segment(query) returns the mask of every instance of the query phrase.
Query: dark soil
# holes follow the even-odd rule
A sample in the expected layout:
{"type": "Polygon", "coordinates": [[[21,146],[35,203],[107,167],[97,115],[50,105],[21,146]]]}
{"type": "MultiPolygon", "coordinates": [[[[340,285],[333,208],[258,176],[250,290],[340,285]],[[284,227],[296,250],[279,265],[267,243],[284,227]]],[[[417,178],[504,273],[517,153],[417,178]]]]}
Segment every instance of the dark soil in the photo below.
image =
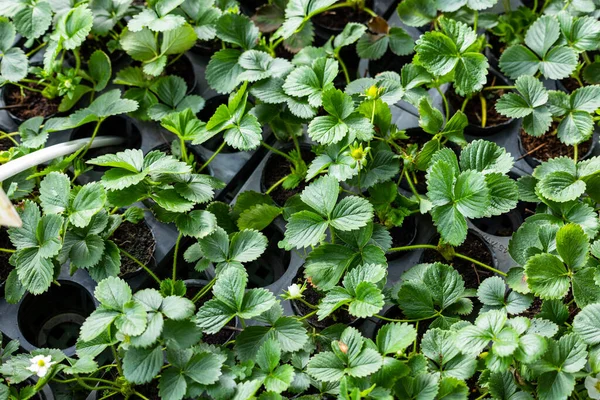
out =
{"type": "MultiPolygon", "coordinates": [[[[122,50],[117,50],[111,53],[106,44],[105,38],[96,38],[92,36],[94,35],[89,35],[87,39],[82,44],[80,48],[81,65],[87,68],[89,60],[91,56],[95,51],[100,50],[107,54],[111,61],[113,63],[119,59],[124,54],[122,50]]],[[[74,63],[74,57],[73,60],[74,63]]]]}
{"type": "MultiPolygon", "coordinates": [[[[486,123],[485,127],[491,127],[500,125],[510,120],[510,118],[504,116],[496,111],[495,105],[498,100],[506,91],[502,89],[498,90],[485,90],[481,92],[486,100],[486,123]]],[[[482,111],[480,99],[478,95],[471,98],[465,108],[464,112],[468,118],[469,124],[481,127],[482,121],[482,111]]],[[[455,110],[460,110],[465,99],[456,93],[453,87],[447,91],[447,97],[450,104],[455,110]]],[[[505,85],[505,82],[492,74],[488,72],[487,81],[484,87],[497,86],[505,85]]]]}
{"type": "MultiPolygon", "coordinates": [[[[144,264],[148,266],[153,258],[156,243],[152,232],[147,224],[143,221],[137,224],[126,221],[125,220],[113,234],[111,239],[118,247],[123,249],[144,264]]],[[[121,255],[121,271],[119,276],[123,276],[137,271],[141,268],[133,261],[124,255],[121,255]]]]}
{"type": "MultiPolygon", "coordinates": [[[[21,106],[7,110],[18,119],[25,120],[38,116],[49,117],[57,113],[60,102],[60,98],[48,99],[38,92],[26,90],[22,93],[19,87],[12,85],[8,85],[4,88],[7,92],[5,95],[5,101],[7,106],[17,105],[21,106]]],[[[30,87],[33,87],[33,84],[26,84],[30,87]]]]}
{"type": "MultiPolygon", "coordinates": [[[[421,261],[423,263],[430,263],[439,262],[453,266],[460,274],[464,278],[466,288],[470,288],[477,289],[483,280],[494,275],[491,271],[481,268],[470,262],[456,257],[450,261],[446,260],[442,255],[435,250],[431,249],[426,249],[423,254],[421,261]]],[[[474,259],[492,267],[494,261],[491,253],[487,246],[482,240],[472,233],[469,233],[464,243],[456,249],[456,252],[474,259]]],[[[434,238],[435,242],[440,239],[434,238]]]]}
{"type": "Polygon", "coordinates": [[[466,381],[467,388],[469,388],[468,399],[471,400],[476,400],[480,398],[481,391],[478,382],[480,374],[477,370],[474,375],[466,381]]]}
{"type": "MultiPolygon", "coordinates": [[[[265,191],[281,179],[290,174],[291,170],[291,162],[285,158],[277,154],[271,154],[265,166],[262,179],[263,183],[263,187],[265,191]]],[[[302,192],[302,191],[308,184],[303,180],[296,188],[290,189],[285,189],[281,184],[269,194],[278,205],[283,206],[288,199],[294,195],[302,192]]],[[[301,148],[301,152],[302,158],[308,166],[316,156],[309,148],[301,148]]]]}
{"type": "MultiPolygon", "coordinates": [[[[392,247],[398,247],[410,245],[414,241],[416,234],[417,228],[416,221],[414,216],[409,216],[404,219],[402,226],[398,227],[394,227],[389,230],[389,232],[392,238],[392,247]]],[[[396,252],[392,253],[386,254],[386,258],[389,260],[393,260],[398,258],[402,256],[404,252],[396,252]]]]}
{"type": "Polygon", "coordinates": [[[174,75],[183,78],[187,86],[188,92],[192,91],[196,84],[196,79],[192,63],[190,61],[187,57],[182,56],[171,64],[167,65],[165,71],[167,75],[174,75]]]}
{"type": "MultiPolygon", "coordinates": [[[[216,39],[207,41],[203,41],[197,40],[192,50],[194,53],[208,57],[211,56],[223,48],[220,41],[216,39]]],[[[281,45],[277,47],[282,47],[281,45]]]]}
{"type": "MultiPolygon", "coordinates": [[[[235,327],[236,329],[235,319],[227,324],[222,330],[214,334],[207,334],[203,333],[202,340],[205,343],[213,345],[223,345],[233,338],[236,332],[235,327]]],[[[193,297],[205,286],[197,286],[187,286],[185,297],[192,301],[193,297]]],[[[197,308],[198,309],[209,300],[212,298],[210,293],[201,298],[195,303],[197,308]]]]}
{"type": "Polygon", "coordinates": [[[498,61],[500,57],[503,52],[506,48],[507,47],[505,43],[501,42],[498,37],[492,34],[490,34],[488,38],[488,44],[491,46],[490,51],[496,59],[498,61]]]}
{"type": "Polygon", "coordinates": [[[0,151],[4,151],[8,150],[14,146],[14,143],[9,139],[5,137],[1,139],[0,140],[0,151]]]}
{"type": "Polygon", "coordinates": [[[410,63],[412,60],[414,55],[399,56],[388,50],[380,59],[376,60],[370,60],[368,64],[368,74],[372,77],[382,72],[387,71],[391,71],[395,72],[400,73],[403,66],[410,63]]]}
{"type": "Polygon", "coordinates": [[[571,93],[577,89],[581,87],[578,81],[572,77],[568,77],[561,80],[560,81],[561,83],[568,92],[571,93]]]}
{"type": "MultiPolygon", "coordinates": [[[[347,325],[354,323],[357,319],[349,314],[346,310],[338,309],[328,317],[320,321],[319,322],[317,314],[305,319],[313,327],[320,329],[326,328],[337,323],[341,323],[347,325]]],[[[318,290],[309,283],[303,293],[303,297],[309,304],[318,305],[321,299],[325,298],[325,293],[318,290]]],[[[295,313],[301,316],[307,315],[314,310],[309,307],[302,302],[293,300],[292,303],[295,313]]],[[[303,284],[304,280],[303,276],[304,272],[303,269],[298,271],[294,280],[294,283],[303,284]]]]}
{"type": "Polygon", "coordinates": [[[539,298],[538,297],[534,297],[534,299],[530,307],[519,315],[530,319],[535,317],[541,310],[543,301],[539,298]]]}
{"type": "MultiPolygon", "coordinates": [[[[551,134],[557,129],[557,124],[553,123],[548,133],[547,133],[540,137],[534,137],[527,134],[522,128],[520,132],[520,137],[523,149],[527,154],[540,161],[546,161],[552,158],[562,156],[573,157],[574,153],[574,148],[563,143],[558,138],[556,134],[551,134]]],[[[579,144],[578,149],[579,159],[582,159],[590,149],[593,144],[593,138],[590,138],[589,140],[583,143],[579,144]]]]}
{"type": "Polygon", "coordinates": [[[512,233],[516,231],[522,222],[517,215],[513,215],[509,214],[504,214],[487,218],[476,219],[470,220],[474,225],[482,231],[491,235],[503,237],[508,237],[512,236],[512,233]]]}
{"type": "MultiPolygon", "coordinates": [[[[9,260],[12,253],[0,252],[0,286],[8,277],[13,268],[9,263],[9,260]]],[[[9,239],[8,232],[6,228],[2,227],[0,230],[0,248],[9,249],[14,249],[9,239]]]]}
{"type": "MultiPolygon", "coordinates": [[[[371,16],[363,10],[353,7],[344,7],[320,13],[311,19],[317,25],[336,31],[342,31],[347,24],[351,22],[364,23],[370,20],[371,16]]],[[[366,6],[372,8],[373,4],[373,0],[366,0],[366,6]]]]}

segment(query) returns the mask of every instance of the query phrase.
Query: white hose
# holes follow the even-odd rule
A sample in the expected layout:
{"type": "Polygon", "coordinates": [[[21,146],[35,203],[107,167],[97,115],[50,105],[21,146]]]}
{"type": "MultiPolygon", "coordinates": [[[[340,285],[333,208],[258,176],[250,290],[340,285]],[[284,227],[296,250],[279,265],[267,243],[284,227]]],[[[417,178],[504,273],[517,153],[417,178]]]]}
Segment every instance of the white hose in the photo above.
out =
{"type": "MultiPolygon", "coordinates": [[[[5,164],[0,166],[0,183],[19,173],[50,160],[73,153],[86,146],[89,142],[91,138],[84,138],[58,144],[44,148],[11,161],[5,164]]],[[[95,148],[116,145],[123,143],[126,140],[122,137],[108,136],[101,136],[95,138],[90,148],[95,148]]]]}

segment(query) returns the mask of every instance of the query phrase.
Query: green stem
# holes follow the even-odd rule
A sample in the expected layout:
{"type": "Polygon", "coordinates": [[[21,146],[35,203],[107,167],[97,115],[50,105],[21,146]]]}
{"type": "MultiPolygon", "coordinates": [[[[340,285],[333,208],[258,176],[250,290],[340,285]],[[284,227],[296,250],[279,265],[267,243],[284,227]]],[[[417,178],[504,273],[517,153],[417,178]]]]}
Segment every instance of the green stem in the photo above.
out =
{"type": "Polygon", "coordinates": [[[303,320],[309,318],[317,313],[318,310],[314,310],[309,313],[303,316],[298,318],[298,320],[303,320]]]}
{"type": "Polygon", "coordinates": [[[183,138],[179,136],[180,144],[182,160],[183,161],[187,163],[188,163],[187,147],[183,138]]]}
{"type": "MultiPolygon", "coordinates": [[[[430,249],[435,250],[439,252],[439,250],[437,246],[429,244],[421,244],[417,245],[413,245],[390,248],[387,252],[408,251],[422,249],[430,249]]],[[[474,259],[459,253],[454,253],[454,256],[471,262],[475,264],[491,271],[502,276],[507,276],[507,274],[486,264],[480,262],[474,259]]]]}
{"type": "Polygon", "coordinates": [[[487,119],[487,103],[485,97],[480,93],[479,92],[479,96],[481,107],[481,127],[484,128],[486,127],[487,119]]]}
{"type": "Polygon", "coordinates": [[[73,52],[75,59],[76,64],[75,67],[76,73],[78,73],[80,69],[81,65],[81,59],[78,48],[77,48],[73,50],[73,52]]]}
{"type": "Polygon", "coordinates": [[[409,185],[411,190],[415,196],[420,202],[420,197],[408,173],[408,170],[405,169],[404,171],[405,177],[409,185]]]}
{"type": "Polygon", "coordinates": [[[329,226],[331,239],[331,244],[335,244],[335,231],[334,229],[331,225],[329,226]]]}
{"type": "Polygon", "coordinates": [[[508,86],[504,85],[506,86],[490,86],[483,88],[484,91],[495,90],[508,90],[515,89],[515,86],[508,86]]]}
{"type": "Polygon", "coordinates": [[[290,175],[286,175],[278,181],[273,184],[265,193],[268,195],[269,194],[283,183],[289,176],[290,175]]]}
{"type": "Polygon", "coordinates": [[[100,126],[103,121],[103,119],[99,119],[101,120],[97,121],[95,128],[91,137],[83,152],[80,154],[79,158],[82,159],[90,148],[99,130],[100,126]]]}
{"type": "Polygon", "coordinates": [[[445,95],[441,90],[439,86],[437,87],[436,88],[437,92],[439,93],[443,101],[445,110],[445,114],[446,120],[450,119],[450,117],[449,104],[445,95]]]}
{"type": "Polygon", "coordinates": [[[15,250],[12,249],[0,248],[0,252],[11,253],[15,253],[15,250]]]}
{"type": "Polygon", "coordinates": [[[301,156],[301,150],[299,142],[297,136],[294,134],[292,134],[292,140],[294,143],[295,148],[298,153],[299,156],[301,156]]]}
{"type": "Polygon", "coordinates": [[[574,148],[574,153],[573,158],[576,163],[578,160],[578,144],[576,144],[572,147],[574,148]]]}
{"type": "Polygon", "coordinates": [[[467,105],[471,98],[470,96],[468,97],[466,97],[463,102],[461,108],[461,112],[465,112],[464,111],[467,105]]]}
{"type": "Polygon", "coordinates": [[[474,20],[473,29],[476,34],[477,30],[479,14],[477,10],[474,10],[474,20]]]}
{"type": "Polygon", "coordinates": [[[294,300],[297,300],[304,304],[313,310],[318,308],[318,307],[308,302],[302,298],[299,298],[294,300]]]}
{"type": "Polygon", "coordinates": [[[136,391],[134,391],[133,394],[144,400],[150,400],[147,397],[136,391]]]}
{"type": "Polygon", "coordinates": [[[538,6],[538,0],[534,0],[534,2],[532,10],[535,12],[538,6]]]}
{"type": "Polygon", "coordinates": [[[207,167],[213,160],[222,150],[225,147],[226,143],[224,140],[223,142],[219,147],[207,161],[202,165],[198,171],[198,173],[199,173],[207,167]]]}
{"type": "Polygon", "coordinates": [[[172,276],[173,283],[175,283],[176,279],[177,263],[178,253],[180,242],[182,238],[182,234],[180,231],[176,241],[174,251],[173,261],[172,276]]]}
{"type": "Polygon", "coordinates": [[[169,66],[173,64],[182,57],[184,53],[180,53],[167,64],[169,66]]]}
{"type": "Polygon", "coordinates": [[[120,252],[140,266],[160,285],[161,281],[148,267],[136,258],[121,248],[119,247],[120,252]]]}
{"type": "Polygon", "coordinates": [[[337,52],[335,55],[335,57],[338,61],[340,66],[341,66],[346,82],[346,84],[350,84],[351,82],[350,76],[349,75],[348,70],[344,62],[337,52]]]}
{"type": "Polygon", "coordinates": [[[33,49],[29,51],[26,55],[28,58],[33,54],[35,53],[45,46],[46,46],[47,42],[43,42],[43,43],[39,45],[33,49]]]}
{"type": "Polygon", "coordinates": [[[483,263],[472,258],[459,253],[455,253],[455,257],[457,257],[466,260],[491,271],[499,275],[506,277],[508,275],[507,274],[486,264],[483,263]]]}
{"type": "Polygon", "coordinates": [[[292,163],[295,163],[295,160],[291,157],[285,153],[269,145],[263,141],[261,141],[261,145],[270,151],[281,156],[285,158],[292,163]]]}
{"type": "Polygon", "coordinates": [[[592,64],[592,62],[588,54],[584,51],[582,54],[585,62],[587,65],[592,64]]]}
{"type": "Polygon", "coordinates": [[[205,286],[192,298],[192,302],[195,303],[207,293],[208,293],[216,281],[216,278],[214,278],[205,286]]]}

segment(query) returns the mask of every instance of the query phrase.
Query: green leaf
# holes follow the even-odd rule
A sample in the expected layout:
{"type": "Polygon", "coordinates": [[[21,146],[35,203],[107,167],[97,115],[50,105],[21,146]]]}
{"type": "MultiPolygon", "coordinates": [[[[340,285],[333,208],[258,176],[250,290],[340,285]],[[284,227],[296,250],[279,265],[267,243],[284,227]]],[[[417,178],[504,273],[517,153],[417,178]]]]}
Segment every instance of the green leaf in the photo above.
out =
{"type": "Polygon", "coordinates": [[[333,81],[338,73],[338,62],[329,58],[318,58],[313,63],[311,67],[305,66],[298,67],[289,74],[286,79],[283,88],[287,95],[297,97],[308,97],[309,104],[314,107],[319,107],[322,103],[322,93],[327,90],[333,88],[333,81]]]}
{"type": "Polygon", "coordinates": [[[223,49],[214,54],[211,58],[206,70],[206,79],[209,85],[215,90],[220,93],[228,93],[234,90],[238,83],[238,76],[245,70],[237,63],[242,53],[236,49],[223,49]]]}
{"type": "Polygon", "coordinates": [[[248,50],[241,55],[237,63],[246,70],[237,78],[241,81],[246,81],[253,82],[272,77],[280,78],[286,76],[293,68],[290,62],[284,59],[276,58],[271,57],[268,53],[262,51],[252,50],[248,50]]]}
{"type": "Polygon", "coordinates": [[[282,209],[278,207],[268,204],[258,204],[249,208],[240,214],[237,225],[240,230],[247,229],[251,229],[262,230],[272,223],[273,220],[282,213],[282,209]]]}
{"type": "Polygon", "coordinates": [[[493,142],[482,140],[477,140],[472,142],[461,151],[460,162],[460,167],[464,170],[474,170],[484,174],[495,173],[507,174],[513,166],[514,160],[512,156],[504,149],[493,142]]]}
{"type": "Polygon", "coordinates": [[[52,12],[51,5],[46,1],[38,1],[31,3],[21,3],[23,7],[13,16],[14,23],[17,31],[28,39],[32,39],[40,37],[46,32],[52,21],[52,12]]]}
{"type": "Polygon", "coordinates": [[[262,137],[262,129],[256,117],[251,114],[247,114],[242,117],[242,119],[232,127],[226,130],[224,134],[224,140],[231,146],[239,150],[246,151],[256,149],[260,144],[262,137]]]}
{"type": "Polygon", "coordinates": [[[0,61],[0,70],[1,78],[8,81],[17,82],[26,77],[28,70],[28,60],[26,54],[20,48],[12,48],[4,52],[0,61]]]}
{"type": "Polygon", "coordinates": [[[106,201],[106,194],[103,187],[98,183],[91,183],[82,187],[74,198],[70,208],[69,220],[74,226],[81,227],[87,226],[90,222],[92,217],[102,209],[106,201]]]}
{"type": "Polygon", "coordinates": [[[419,103],[419,126],[425,131],[433,135],[437,134],[441,130],[444,123],[444,118],[441,112],[432,106],[430,99],[424,96],[419,103]]]}
{"type": "Polygon", "coordinates": [[[186,376],[193,380],[193,381],[202,385],[209,385],[217,382],[222,373],[221,369],[225,360],[224,356],[205,351],[194,355],[187,364],[184,372],[186,376]]]}
{"type": "Polygon", "coordinates": [[[404,0],[398,5],[397,10],[399,16],[402,22],[409,26],[415,26],[417,27],[425,25],[435,19],[437,15],[437,8],[435,2],[419,0],[404,0]]]}
{"type": "Polygon", "coordinates": [[[132,299],[132,293],[131,289],[126,282],[119,278],[113,277],[109,277],[99,283],[94,292],[94,296],[102,305],[108,309],[119,311],[132,299]]]}
{"type": "Polygon", "coordinates": [[[330,222],[331,226],[341,231],[350,231],[358,229],[366,225],[373,217],[373,205],[365,199],[355,196],[350,196],[342,199],[335,207],[331,213],[331,217],[330,222]]]}
{"type": "Polygon", "coordinates": [[[286,228],[284,239],[285,247],[290,249],[294,247],[298,248],[302,248],[311,246],[315,246],[324,239],[328,224],[321,216],[313,212],[307,211],[301,211],[293,214],[289,219],[286,228]]]}
{"type": "Polygon", "coordinates": [[[556,246],[558,253],[569,268],[576,269],[583,267],[587,261],[587,256],[589,249],[589,240],[587,236],[579,225],[570,223],[563,226],[557,231],[556,238],[556,246]]]}
{"type": "Polygon", "coordinates": [[[339,183],[335,178],[329,177],[321,177],[306,187],[301,194],[300,197],[302,201],[323,216],[329,216],[335,208],[339,190],[339,183]]]}
{"type": "Polygon", "coordinates": [[[188,213],[177,216],[175,223],[180,232],[184,235],[198,238],[202,238],[214,232],[217,227],[217,219],[213,214],[207,211],[200,210],[196,210],[188,213]]]}
{"type": "Polygon", "coordinates": [[[499,61],[499,65],[502,72],[512,79],[516,79],[523,75],[528,75],[532,76],[536,74],[539,68],[540,61],[536,54],[527,48],[521,45],[514,45],[507,48],[502,54],[499,61]]]}
{"type": "Polygon", "coordinates": [[[405,349],[411,345],[416,338],[417,333],[414,327],[405,323],[400,323],[388,323],[381,327],[377,334],[376,343],[380,353],[385,355],[395,353],[402,353],[405,349]]]}
{"type": "Polygon", "coordinates": [[[110,59],[102,50],[96,50],[90,57],[89,62],[89,73],[94,81],[94,90],[99,91],[103,90],[106,86],[112,74],[111,63],[110,59]]]}
{"type": "Polygon", "coordinates": [[[267,247],[268,243],[266,236],[255,230],[243,230],[232,235],[229,250],[229,254],[228,261],[247,262],[257,260],[267,247]]]}
{"type": "Polygon", "coordinates": [[[129,348],[125,353],[123,360],[123,370],[125,378],[130,382],[136,384],[141,384],[149,382],[158,374],[164,361],[163,358],[163,352],[161,346],[147,349],[141,348],[129,348]]]}
{"type": "Polygon", "coordinates": [[[164,32],[160,50],[162,55],[175,55],[183,53],[192,48],[197,39],[195,32],[191,26],[187,24],[181,26],[171,30],[164,32]]]}
{"type": "Polygon", "coordinates": [[[52,172],[46,176],[40,184],[40,202],[45,213],[52,214],[60,214],[67,210],[69,203],[70,181],[67,175],[56,172],[52,172]]]}
{"type": "Polygon", "coordinates": [[[600,321],[600,303],[586,305],[575,317],[573,321],[573,331],[578,334],[584,342],[590,345],[595,345],[600,343],[600,333],[597,328],[600,321]]]}
{"type": "Polygon", "coordinates": [[[561,260],[555,256],[550,254],[539,254],[530,258],[525,265],[525,272],[527,276],[527,282],[529,287],[535,294],[543,299],[556,299],[564,297],[570,287],[570,281],[567,270],[561,260]]]}
{"type": "Polygon", "coordinates": [[[80,5],[70,10],[59,18],[54,32],[51,37],[56,40],[60,37],[62,47],[67,50],[72,50],[80,46],[84,41],[91,30],[93,23],[93,16],[91,10],[85,5],[80,5]]]}
{"type": "Polygon", "coordinates": [[[111,310],[101,307],[99,307],[87,317],[82,325],[80,333],[80,339],[86,342],[90,342],[105,332],[112,324],[119,315],[119,311],[111,310]]]}
{"type": "Polygon", "coordinates": [[[252,22],[249,18],[244,15],[240,14],[227,13],[220,17],[216,25],[216,35],[222,40],[239,46],[245,50],[253,49],[258,41],[259,29],[252,22]]]}
{"type": "Polygon", "coordinates": [[[560,35],[560,27],[556,18],[552,16],[546,15],[537,19],[528,29],[525,38],[525,44],[536,53],[541,58],[545,56],[549,50],[558,39],[560,35]]]}

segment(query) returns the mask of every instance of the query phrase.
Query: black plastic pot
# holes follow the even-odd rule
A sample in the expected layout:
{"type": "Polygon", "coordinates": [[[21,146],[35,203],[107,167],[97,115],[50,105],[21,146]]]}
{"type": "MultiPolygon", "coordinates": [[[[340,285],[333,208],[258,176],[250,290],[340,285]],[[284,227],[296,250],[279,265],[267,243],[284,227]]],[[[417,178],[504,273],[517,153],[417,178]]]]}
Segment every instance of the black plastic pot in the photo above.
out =
{"type": "MultiPolygon", "coordinates": [[[[288,166],[290,164],[288,160],[277,154],[271,152],[267,157],[265,167],[262,169],[260,181],[261,192],[265,193],[269,190],[269,186],[266,184],[267,174],[273,171],[280,172],[277,176],[282,175],[281,178],[291,172],[288,166]]],[[[281,185],[270,194],[276,204],[283,207],[287,198],[291,197],[295,194],[301,193],[303,189],[307,186],[307,182],[301,182],[296,188],[288,190],[284,189],[281,185]]],[[[300,143],[300,150],[307,165],[307,167],[315,156],[311,151],[311,145],[304,143],[300,143]],[[309,157],[309,161],[305,159],[309,157]]],[[[290,142],[279,147],[279,150],[286,154],[287,154],[295,147],[290,142]]]]}
{"type": "MultiPolygon", "coordinates": [[[[514,117],[496,125],[483,127],[482,127],[469,121],[469,125],[465,129],[464,133],[474,137],[488,137],[492,135],[508,129],[516,123],[514,117]]],[[[488,73],[488,80],[494,81],[493,86],[508,86],[512,85],[512,82],[506,78],[499,72],[492,68],[489,68],[488,73]]],[[[471,98],[467,107],[475,107],[480,109],[479,97],[475,96],[471,98]]],[[[449,100],[452,115],[459,108],[457,104],[452,104],[451,98],[449,100]]],[[[449,96],[447,92],[445,96],[449,96]]],[[[490,85],[485,85],[485,87],[490,85]]]]}
{"type": "MultiPolygon", "coordinates": [[[[102,122],[96,136],[119,136],[123,137],[127,140],[120,145],[103,147],[89,150],[84,157],[85,161],[96,157],[107,154],[112,154],[123,151],[126,149],[137,149],[141,148],[142,142],[142,133],[132,118],[124,115],[117,115],[108,118],[102,122]]],[[[91,138],[96,126],[96,122],[92,122],[74,129],[71,133],[69,140],[73,140],[85,138],[91,138]]],[[[85,183],[100,180],[104,172],[108,170],[106,167],[92,166],[92,170],[87,172],[78,178],[78,182],[85,183]]]]}
{"type": "MultiPolygon", "coordinates": [[[[417,216],[412,215],[405,218],[401,227],[394,227],[389,230],[389,232],[392,237],[392,247],[396,247],[407,246],[413,244],[417,236],[418,231],[417,222],[417,216]]],[[[389,260],[395,260],[401,257],[407,253],[399,252],[387,253],[385,257],[389,260]]]]}
{"type": "Polygon", "coordinates": [[[373,77],[378,74],[385,71],[391,71],[400,74],[401,70],[403,66],[411,63],[414,56],[414,54],[411,54],[403,56],[398,56],[388,49],[384,55],[380,59],[368,61],[368,68],[366,72],[369,76],[373,77]]]}
{"type": "Polygon", "coordinates": [[[518,210],[514,210],[507,213],[497,216],[486,218],[475,219],[470,221],[477,229],[490,235],[504,237],[510,237],[518,228],[523,222],[523,218],[518,210]]]}
{"type": "MultiPolygon", "coordinates": [[[[520,152],[523,159],[533,168],[535,168],[543,162],[543,161],[527,153],[522,142],[521,136],[517,132],[518,144],[518,148],[520,152]]],[[[592,143],[589,149],[584,153],[579,155],[579,161],[588,159],[593,156],[594,151],[598,144],[598,134],[594,133],[592,137],[592,143]]]]}
{"type": "MultiPolygon", "coordinates": [[[[482,281],[486,278],[495,274],[493,272],[470,264],[469,262],[456,257],[451,261],[446,260],[435,250],[426,249],[421,255],[419,263],[441,262],[445,264],[453,265],[456,270],[465,278],[465,286],[470,287],[477,288],[479,283],[467,281],[470,276],[477,280],[482,281]]],[[[495,254],[494,248],[489,244],[483,236],[474,230],[469,229],[467,238],[463,244],[455,248],[456,252],[466,255],[462,250],[465,246],[469,246],[471,251],[476,251],[478,254],[472,254],[471,258],[489,265],[498,270],[498,260],[495,254]],[[490,261],[484,259],[481,253],[483,251],[488,252],[490,261]]],[[[435,235],[429,243],[437,246],[439,239],[439,235],[435,235]]]]}
{"type": "Polygon", "coordinates": [[[17,319],[18,327],[24,339],[32,346],[36,348],[57,348],[63,350],[73,350],[78,338],[80,328],[85,320],[95,309],[94,298],[88,290],[74,281],[59,280],[60,286],[54,285],[46,292],[36,296],[27,293],[18,306],[17,319]]]}
{"type": "MultiPolygon", "coordinates": [[[[327,12],[319,14],[311,19],[314,27],[315,36],[314,45],[321,46],[333,36],[335,36],[341,33],[348,22],[366,23],[372,18],[367,12],[360,10],[355,10],[351,7],[343,7],[327,12]],[[328,20],[336,21],[332,24],[327,24],[328,20]],[[350,11],[351,15],[347,15],[350,11]]],[[[373,9],[376,0],[366,0],[365,5],[370,8],[373,9]]]]}
{"type": "MultiPolygon", "coordinates": [[[[19,90],[19,88],[15,86],[10,84],[5,84],[0,90],[2,93],[2,98],[3,106],[9,107],[13,105],[10,102],[8,97],[12,90],[19,90]]],[[[9,117],[14,124],[18,126],[26,120],[26,118],[22,118],[18,116],[13,112],[11,108],[7,108],[6,111],[9,117]]],[[[45,121],[46,120],[53,117],[58,115],[58,104],[60,103],[60,99],[56,99],[56,111],[48,113],[47,115],[42,115],[45,121]]],[[[40,99],[42,97],[40,93],[32,92],[29,94],[34,97],[30,103],[36,103],[36,99],[40,99]]],[[[38,116],[39,115],[32,115],[31,117],[38,116]]]]}
{"type": "Polygon", "coordinates": [[[194,66],[190,58],[184,53],[183,55],[179,57],[176,61],[171,64],[168,64],[165,69],[165,75],[174,75],[183,78],[187,86],[187,92],[188,94],[194,91],[196,87],[197,83],[197,78],[194,66]]]}

